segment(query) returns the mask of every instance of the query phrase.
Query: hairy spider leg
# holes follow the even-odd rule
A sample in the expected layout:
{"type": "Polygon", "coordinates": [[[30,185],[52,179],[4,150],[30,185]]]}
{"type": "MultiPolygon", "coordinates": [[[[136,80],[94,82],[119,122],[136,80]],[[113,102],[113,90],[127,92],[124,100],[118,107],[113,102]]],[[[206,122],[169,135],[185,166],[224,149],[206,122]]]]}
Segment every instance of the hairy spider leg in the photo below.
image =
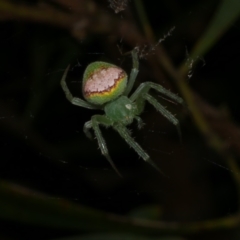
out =
{"type": "Polygon", "coordinates": [[[144,125],[143,121],[142,120],[139,116],[138,116],[133,117],[137,120],[138,125],[138,129],[141,129],[144,125]]]}
{"type": "Polygon", "coordinates": [[[140,96],[144,93],[149,93],[147,92],[151,89],[153,89],[166,96],[178,103],[183,105],[185,104],[183,99],[177,95],[166,89],[160,85],[152,82],[145,82],[141,84],[140,85],[132,95],[131,95],[130,99],[133,101],[135,101],[140,96]]]}
{"type": "Polygon", "coordinates": [[[139,114],[142,112],[145,104],[145,100],[146,100],[151,104],[165,117],[173,124],[176,126],[181,143],[182,141],[182,136],[179,121],[176,117],[163,106],[153,97],[151,95],[147,94],[150,89],[153,89],[165,95],[171,99],[183,105],[184,105],[184,103],[183,99],[170,91],[164,88],[160,85],[152,82],[145,82],[140,85],[132,95],[131,94],[130,100],[135,101],[137,105],[139,110],[139,114]]]}
{"type": "Polygon", "coordinates": [[[169,121],[176,126],[180,140],[181,143],[182,141],[182,136],[180,127],[179,122],[179,120],[170,112],[162,105],[153,97],[150,95],[146,93],[143,96],[144,99],[146,100],[156,108],[162,115],[168,119],[168,121],[169,121]]]}
{"type": "Polygon", "coordinates": [[[93,139],[91,132],[89,131],[92,127],[92,121],[91,120],[87,122],[85,122],[83,129],[83,131],[87,137],[91,140],[93,139]]]}
{"type": "Polygon", "coordinates": [[[158,171],[162,174],[165,175],[157,166],[150,158],[149,156],[141,147],[130,135],[127,128],[124,126],[120,124],[117,124],[113,126],[113,127],[120,135],[128,144],[131,147],[135,150],[142,159],[150,164],[158,171]]]}
{"type": "Polygon", "coordinates": [[[109,154],[106,143],[102,135],[101,131],[99,127],[100,124],[106,127],[108,127],[112,126],[112,121],[103,115],[94,115],[91,119],[91,120],[85,123],[84,126],[84,132],[88,138],[91,138],[92,136],[89,131],[90,128],[93,128],[94,132],[96,137],[102,154],[103,154],[117,174],[122,177],[112,160],[109,154]]]}
{"type": "Polygon", "coordinates": [[[131,53],[132,55],[133,63],[133,67],[131,71],[127,86],[123,94],[123,95],[128,96],[128,95],[132,89],[136,79],[137,75],[139,71],[139,67],[138,54],[138,49],[137,47],[133,49],[131,53]]]}
{"type": "Polygon", "coordinates": [[[65,94],[67,99],[74,105],[90,109],[98,109],[98,107],[91,104],[79,98],[75,97],[74,98],[70,91],[68,87],[67,86],[66,81],[66,77],[70,67],[70,65],[68,65],[68,66],[64,72],[64,73],[61,80],[61,85],[63,90],[65,94]]]}

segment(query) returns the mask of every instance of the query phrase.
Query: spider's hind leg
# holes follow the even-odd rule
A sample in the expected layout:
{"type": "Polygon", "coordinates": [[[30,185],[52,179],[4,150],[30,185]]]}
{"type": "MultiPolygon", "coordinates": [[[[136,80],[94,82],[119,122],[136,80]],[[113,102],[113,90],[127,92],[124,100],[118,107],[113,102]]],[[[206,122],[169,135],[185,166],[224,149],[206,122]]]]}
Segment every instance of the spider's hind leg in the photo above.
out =
{"type": "Polygon", "coordinates": [[[67,85],[66,80],[67,74],[69,70],[70,66],[69,64],[68,66],[64,72],[60,83],[63,90],[69,102],[70,102],[74,105],[90,109],[98,109],[98,107],[91,104],[79,98],[73,96],[70,91],[67,85]]]}
{"type": "Polygon", "coordinates": [[[137,47],[135,48],[131,51],[132,57],[133,65],[130,75],[128,83],[126,88],[123,94],[123,95],[128,96],[128,95],[132,89],[137,76],[139,71],[139,66],[138,53],[138,49],[137,47]]]}

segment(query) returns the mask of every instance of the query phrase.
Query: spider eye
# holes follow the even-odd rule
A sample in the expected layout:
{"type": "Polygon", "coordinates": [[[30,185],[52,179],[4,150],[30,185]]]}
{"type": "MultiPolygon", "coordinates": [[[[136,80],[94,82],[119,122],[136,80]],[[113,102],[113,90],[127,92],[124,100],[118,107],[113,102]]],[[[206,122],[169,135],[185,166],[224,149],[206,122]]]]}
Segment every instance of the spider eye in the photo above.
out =
{"type": "Polygon", "coordinates": [[[127,84],[127,76],[126,72],[122,69],[114,65],[108,63],[102,62],[95,62],[90,64],[85,71],[83,81],[83,94],[85,99],[90,102],[97,105],[101,105],[107,102],[111,101],[115,99],[121,95],[125,89],[127,84]]]}

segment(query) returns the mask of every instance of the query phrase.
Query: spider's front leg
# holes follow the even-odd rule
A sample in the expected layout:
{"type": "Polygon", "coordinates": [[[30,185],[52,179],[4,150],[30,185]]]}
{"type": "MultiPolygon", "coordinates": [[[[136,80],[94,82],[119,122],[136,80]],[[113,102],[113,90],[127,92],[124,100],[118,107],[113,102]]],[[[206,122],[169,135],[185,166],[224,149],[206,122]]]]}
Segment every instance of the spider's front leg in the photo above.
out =
{"type": "Polygon", "coordinates": [[[107,118],[106,116],[100,115],[94,115],[91,119],[91,120],[85,123],[84,126],[84,133],[85,133],[87,137],[91,139],[92,137],[91,133],[89,131],[90,128],[93,128],[94,132],[98,142],[101,152],[106,158],[112,167],[117,173],[120,177],[121,175],[117,169],[110,156],[108,151],[106,143],[102,135],[101,131],[99,127],[100,124],[106,127],[112,126],[112,121],[107,118]]]}
{"type": "Polygon", "coordinates": [[[150,158],[149,156],[142,148],[130,135],[126,127],[122,125],[118,124],[119,125],[114,125],[113,127],[120,135],[130,146],[131,147],[135,150],[142,159],[150,164],[158,171],[164,175],[165,175],[157,166],[150,158]]]}
{"type": "Polygon", "coordinates": [[[139,129],[143,128],[144,124],[144,123],[140,117],[139,116],[135,116],[135,118],[137,121],[138,125],[138,129],[139,129]]]}
{"type": "Polygon", "coordinates": [[[177,127],[178,134],[179,134],[181,140],[181,131],[179,125],[179,120],[170,112],[153,97],[149,94],[148,93],[150,89],[153,89],[159,92],[180,104],[184,105],[184,102],[182,98],[168,90],[164,88],[160,85],[152,82],[146,82],[141,84],[131,96],[130,99],[133,101],[135,101],[138,107],[139,111],[139,113],[141,113],[144,107],[145,103],[145,101],[147,101],[151,104],[165,117],[173,124],[177,127]]]}
{"type": "Polygon", "coordinates": [[[83,129],[83,131],[87,137],[91,140],[93,139],[91,132],[89,131],[92,127],[92,121],[91,120],[87,122],[85,122],[83,129]]]}

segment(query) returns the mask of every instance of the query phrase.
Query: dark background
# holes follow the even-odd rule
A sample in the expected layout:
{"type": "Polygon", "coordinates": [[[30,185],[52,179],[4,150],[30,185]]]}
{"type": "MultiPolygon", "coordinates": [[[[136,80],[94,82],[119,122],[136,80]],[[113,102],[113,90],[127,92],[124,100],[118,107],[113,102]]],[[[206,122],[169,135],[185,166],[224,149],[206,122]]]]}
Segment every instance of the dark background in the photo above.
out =
{"type": "MultiPolygon", "coordinates": [[[[113,10],[108,1],[72,1],[0,1],[0,67],[0,140],[0,199],[1,239],[52,239],[79,235],[79,239],[84,239],[81,234],[97,234],[88,239],[97,239],[103,233],[124,234],[121,239],[127,239],[129,233],[133,236],[140,234],[143,239],[206,239],[238,239],[239,174],[238,163],[240,153],[239,104],[239,92],[240,22],[237,18],[227,27],[215,34],[219,36],[207,51],[192,59],[191,52],[218,12],[221,1],[166,1],[129,1],[123,11],[117,13],[113,12],[125,1],[112,1],[113,10]],[[147,104],[142,117],[146,126],[139,131],[136,123],[129,126],[135,139],[147,152],[165,175],[160,174],[137,155],[113,129],[102,129],[112,159],[123,176],[121,179],[114,171],[98,149],[97,142],[88,140],[82,130],[84,123],[94,115],[102,112],[73,106],[66,99],[60,85],[60,80],[66,67],[70,62],[71,68],[67,78],[67,83],[74,96],[81,97],[81,81],[84,70],[88,64],[94,61],[107,61],[115,64],[130,72],[132,64],[130,55],[121,55],[137,46],[145,56],[140,61],[140,70],[135,87],[145,81],[152,81],[162,85],[185,99],[187,106],[183,107],[165,100],[153,91],[152,94],[180,120],[183,142],[180,141],[175,127],[151,106],[147,104]],[[56,222],[46,223],[52,213],[39,214],[44,207],[41,203],[42,196],[46,204],[53,199],[57,201],[65,200],[74,207],[80,206],[114,214],[161,221],[166,224],[156,233],[150,228],[144,233],[123,227],[117,230],[107,226],[96,230],[90,220],[88,224],[73,228],[64,225],[64,213],[69,210],[63,209],[63,218],[59,217],[60,225],[56,222]],[[169,58],[173,70],[178,72],[180,65],[190,68],[180,79],[174,78],[172,73],[163,62],[169,58]],[[177,224],[187,224],[173,231],[170,226],[171,221],[177,224]],[[208,229],[200,226],[208,220],[214,222],[208,229]],[[205,120],[201,122],[195,112],[196,108],[205,120]],[[156,43],[170,32],[172,33],[160,44],[156,43]],[[32,197],[39,197],[38,204],[34,206],[32,197]],[[227,221],[219,228],[217,222],[222,219],[227,221]],[[186,84],[189,90],[183,91],[181,80],[186,84]],[[190,103],[185,93],[190,93],[193,97],[190,103]],[[208,127],[205,132],[197,120],[208,127]],[[24,205],[18,197],[23,197],[28,204],[24,205]],[[196,223],[196,230],[190,230],[191,226],[196,223]],[[142,2],[143,14],[139,8],[142,2]]],[[[114,234],[101,239],[117,239],[114,234]]]]}

